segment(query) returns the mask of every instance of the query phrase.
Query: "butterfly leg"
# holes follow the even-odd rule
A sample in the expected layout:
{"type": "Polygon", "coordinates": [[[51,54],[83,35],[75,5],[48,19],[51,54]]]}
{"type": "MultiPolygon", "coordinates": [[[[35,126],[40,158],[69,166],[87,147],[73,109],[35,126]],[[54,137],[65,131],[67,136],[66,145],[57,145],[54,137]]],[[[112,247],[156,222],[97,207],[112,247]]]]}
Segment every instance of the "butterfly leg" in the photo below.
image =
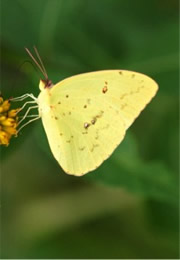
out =
{"type": "Polygon", "coordinates": [[[27,93],[28,94],[25,94],[19,97],[9,99],[11,100],[9,101],[15,101],[13,102],[18,101],[22,101],[27,98],[29,97],[35,101],[37,101],[37,98],[33,96],[35,95],[31,94],[27,93]]]}
{"type": "Polygon", "coordinates": [[[23,128],[27,125],[34,121],[38,120],[40,118],[39,114],[38,116],[30,120],[21,126],[18,130],[17,135],[22,129],[23,128]]]}
{"type": "Polygon", "coordinates": [[[38,102],[35,101],[28,101],[25,103],[24,104],[19,110],[18,113],[23,110],[26,106],[28,104],[33,104],[38,102]]]}
{"type": "MultiPolygon", "coordinates": [[[[27,115],[26,118],[38,117],[39,115],[40,114],[37,114],[33,115],[27,115]]],[[[25,116],[19,116],[19,118],[23,118],[25,116]]]]}
{"type": "MultiPolygon", "coordinates": [[[[27,118],[28,115],[31,109],[33,109],[38,108],[37,104],[36,106],[29,107],[26,112],[22,119],[19,121],[18,125],[27,118]]],[[[39,115],[36,116],[39,117],[39,115]]],[[[21,108],[21,110],[22,110],[22,109],[21,108]]]]}

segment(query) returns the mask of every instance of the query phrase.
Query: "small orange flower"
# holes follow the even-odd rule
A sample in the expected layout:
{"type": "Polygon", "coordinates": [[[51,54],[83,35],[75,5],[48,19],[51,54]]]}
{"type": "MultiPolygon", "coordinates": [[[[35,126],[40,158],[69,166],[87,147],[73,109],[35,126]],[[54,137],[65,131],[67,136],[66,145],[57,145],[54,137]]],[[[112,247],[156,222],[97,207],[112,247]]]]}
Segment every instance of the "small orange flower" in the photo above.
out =
{"type": "Polygon", "coordinates": [[[6,145],[6,147],[9,143],[9,136],[6,132],[2,131],[0,131],[0,144],[2,145],[6,145]]]}
{"type": "Polygon", "coordinates": [[[18,113],[19,109],[12,109],[14,110],[10,110],[8,113],[8,117],[13,118],[11,117],[16,117],[17,113],[18,113]]]}
{"type": "Polygon", "coordinates": [[[5,100],[5,102],[1,96],[0,98],[0,145],[3,145],[8,146],[10,141],[11,137],[16,135],[17,133],[17,128],[16,130],[18,119],[17,114],[19,110],[20,109],[14,109],[10,110],[10,107],[11,105],[9,100],[5,100]]]}
{"type": "MultiPolygon", "coordinates": [[[[4,103],[3,101],[0,107],[0,113],[8,111],[10,107],[10,101],[9,100],[5,100],[4,103]]],[[[2,99],[1,98],[1,100],[2,100],[2,99]]]]}

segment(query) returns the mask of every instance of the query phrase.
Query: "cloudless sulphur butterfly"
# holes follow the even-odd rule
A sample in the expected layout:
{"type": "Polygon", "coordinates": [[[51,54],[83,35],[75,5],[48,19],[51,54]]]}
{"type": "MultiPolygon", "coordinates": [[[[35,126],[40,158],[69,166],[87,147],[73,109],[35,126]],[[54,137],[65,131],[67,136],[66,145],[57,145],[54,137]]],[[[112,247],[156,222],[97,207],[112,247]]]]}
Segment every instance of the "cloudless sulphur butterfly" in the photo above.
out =
{"type": "Polygon", "coordinates": [[[140,113],[156,94],[158,87],[157,83],[149,77],[136,72],[123,70],[108,70],[86,73],[73,76],[61,81],[54,85],[48,78],[47,73],[35,47],[35,51],[40,63],[37,62],[32,54],[26,49],[29,54],[45,76],[45,80],[40,80],[39,86],[41,91],[37,99],[34,98],[38,105],[39,117],[41,117],[51,150],[55,158],[66,173],[78,176],[83,175],[95,169],[103,163],[113,152],[123,139],[127,130],[140,113]]]}

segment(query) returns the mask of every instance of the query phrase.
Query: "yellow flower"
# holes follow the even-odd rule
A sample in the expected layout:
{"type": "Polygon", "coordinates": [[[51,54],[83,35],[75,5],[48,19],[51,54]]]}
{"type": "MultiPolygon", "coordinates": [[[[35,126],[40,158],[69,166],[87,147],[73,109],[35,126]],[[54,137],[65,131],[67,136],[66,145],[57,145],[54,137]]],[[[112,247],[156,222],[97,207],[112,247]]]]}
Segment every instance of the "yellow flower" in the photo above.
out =
{"type": "Polygon", "coordinates": [[[19,109],[14,109],[10,110],[10,102],[9,100],[5,100],[5,102],[1,96],[0,98],[0,145],[5,145],[5,146],[9,145],[9,144],[11,137],[16,135],[17,133],[17,128],[16,130],[18,118],[17,115],[19,109]]]}
{"type": "Polygon", "coordinates": [[[0,144],[3,145],[8,145],[9,143],[9,137],[7,133],[3,131],[0,131],[0,144]]]}
{"type": "Polygon", "coordinates": [[[1,125],[6,126],[12,126],[13,127],[16,123],[14,119],[12,118],[8,118],[8,116],[5,120],[1,121],[1,125]]]}
{"type": "Polygon", "coordinates": [[[7,134],[14,135],[16,135],[17,131],[16,128],[10,127],[11,126],[6,126],[5,125],[4,130],[7,134]]]}
{"type": "Polygon", "coordinates": [[[6,118],[7,117],[0,114],[0,122],[4,121],[6,118]]]}
{"type": "Polygon", "coordinates": [[[0,106],[0,113],[8,111],[10,107],[10,101],[9,100],[5,100],[0,106]]]}
{"type": "Polygon", "coordinates": [[[12,109],[14,110],[10,110],[8,113],[8,117],[10,117],[11,118],[16,117],[17,113],[18,113],[19,109],[12,109]]]}

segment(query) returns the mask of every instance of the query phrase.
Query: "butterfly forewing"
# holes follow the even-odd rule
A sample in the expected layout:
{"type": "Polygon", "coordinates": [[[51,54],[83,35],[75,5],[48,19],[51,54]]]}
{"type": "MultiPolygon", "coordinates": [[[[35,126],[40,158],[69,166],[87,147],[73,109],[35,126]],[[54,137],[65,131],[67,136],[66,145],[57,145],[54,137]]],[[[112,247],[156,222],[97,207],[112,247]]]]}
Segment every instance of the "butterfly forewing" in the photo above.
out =
{"type": "MultiPolygon", "coordinates": [[[[111,70],[113,71],[103,71],[87,73],[71,77],[60,82],[47,91],[48,99],[45,105],[40,104],[41,107],[50,107],[49,113],[42,113],[42,119],[51,149],[55,157],[65,172],[75,175],[82,175],[97,168],[103,161],[109,157],[117,146],[123,139],[126,131],[145,106],[150,101],[157,91],[157,84],[150,78],[144,75],[135,72],[127,71],[111,70]]],[[[40,103],[46,102],[41,99],[40,103]]]]}

